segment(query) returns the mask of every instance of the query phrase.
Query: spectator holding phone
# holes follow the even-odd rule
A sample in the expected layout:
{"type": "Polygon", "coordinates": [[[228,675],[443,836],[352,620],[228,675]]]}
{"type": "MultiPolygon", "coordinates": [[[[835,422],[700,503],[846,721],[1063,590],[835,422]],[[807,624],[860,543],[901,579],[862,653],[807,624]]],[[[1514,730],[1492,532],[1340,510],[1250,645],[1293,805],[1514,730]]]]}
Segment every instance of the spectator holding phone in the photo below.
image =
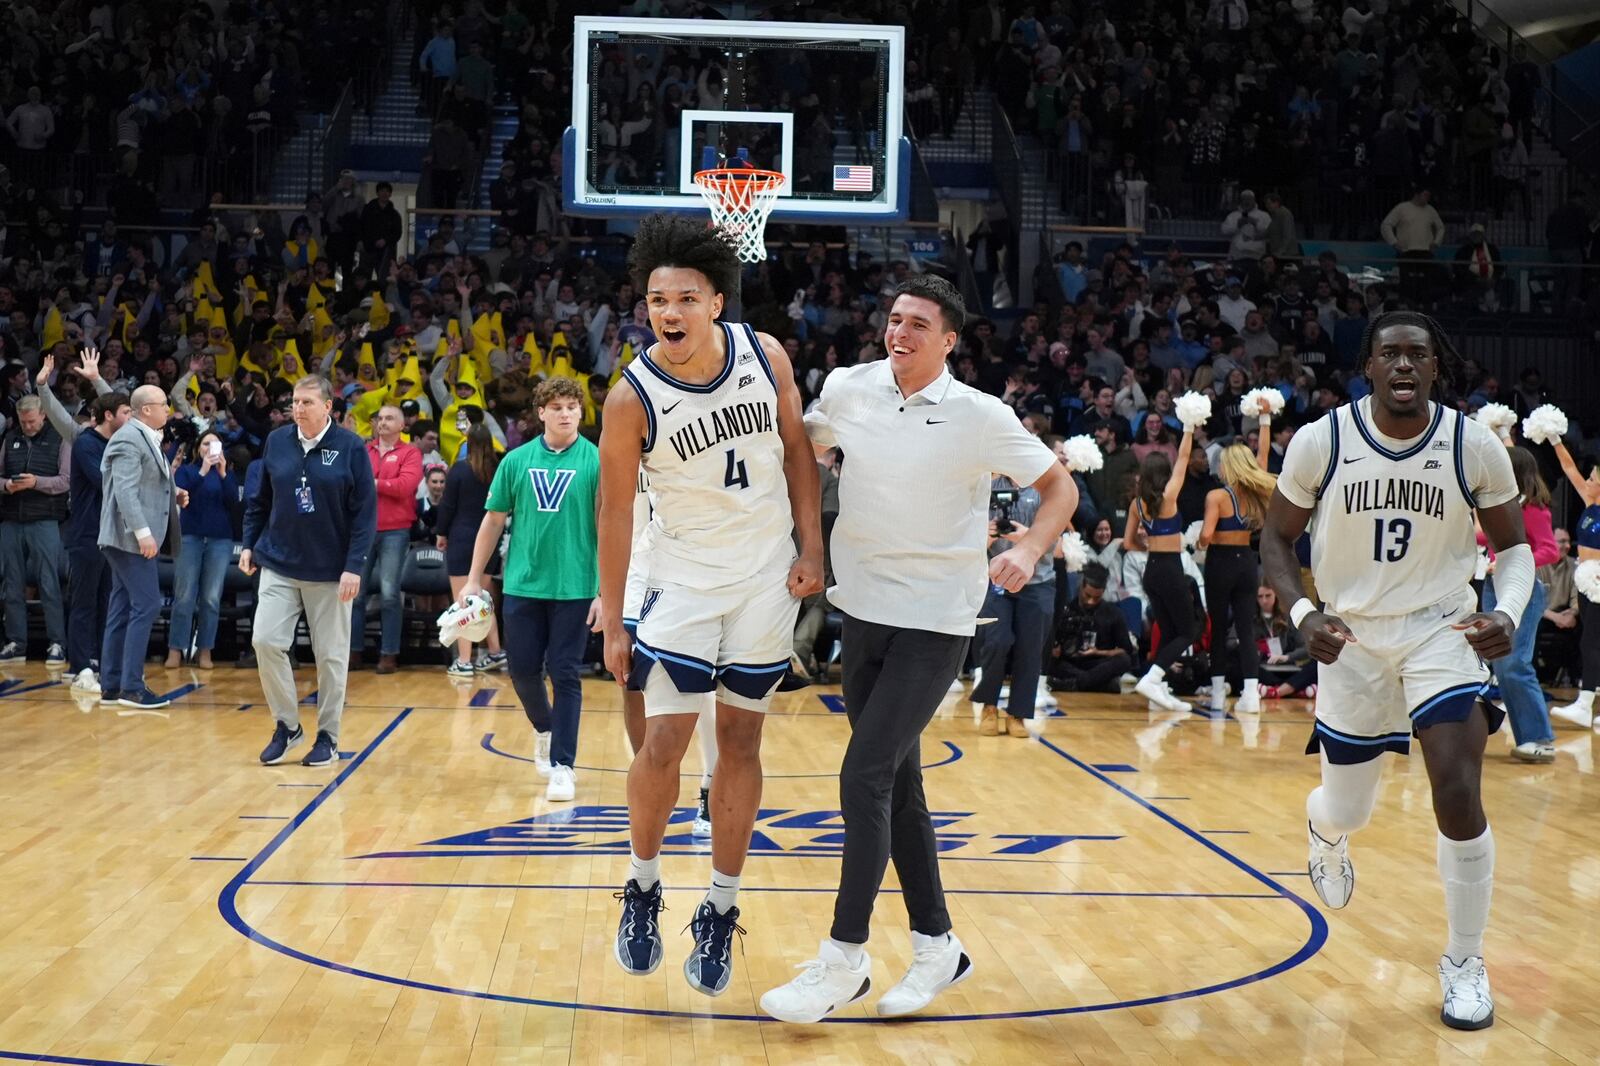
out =
{"type": "Polygon", "coordinates": [[[222,590],[234,545],[231,508],[239,498],[238,483],[223,454],[223,443],[217,432],[208,430],[199,437],[193,455],[175,471],[174,482],[189,493],[190,504],[180,515],[181,551],[177,556],[165,667],[171,670],[180,666],[192,643],[195,665],[201,670],[211,670],[222,590]]]}

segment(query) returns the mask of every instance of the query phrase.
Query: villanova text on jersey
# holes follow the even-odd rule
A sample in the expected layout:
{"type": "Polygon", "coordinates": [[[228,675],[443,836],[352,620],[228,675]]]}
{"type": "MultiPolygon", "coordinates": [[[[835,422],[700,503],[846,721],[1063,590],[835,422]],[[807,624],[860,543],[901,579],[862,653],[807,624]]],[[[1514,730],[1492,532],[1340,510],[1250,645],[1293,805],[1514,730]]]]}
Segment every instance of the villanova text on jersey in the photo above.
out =
{"type": "Polygon", "coordinates": [[[753,434],[774,432],[775,426],[772,406],[764,402],[739,402],[703,414],[671,434],[669,440],[680,461],[686,461],[701,452],[720,443],[753,434]]]}
{"type": "Polygon", "coordinates": [[[1441,521],[1445,519],[1446,496],[1443,487],[1417,480],[1381,476],[1348,483],[1341,486],[1346,514],[1353,514],[1375,510],[1390,511],[1409,511],[1441,521]]]}

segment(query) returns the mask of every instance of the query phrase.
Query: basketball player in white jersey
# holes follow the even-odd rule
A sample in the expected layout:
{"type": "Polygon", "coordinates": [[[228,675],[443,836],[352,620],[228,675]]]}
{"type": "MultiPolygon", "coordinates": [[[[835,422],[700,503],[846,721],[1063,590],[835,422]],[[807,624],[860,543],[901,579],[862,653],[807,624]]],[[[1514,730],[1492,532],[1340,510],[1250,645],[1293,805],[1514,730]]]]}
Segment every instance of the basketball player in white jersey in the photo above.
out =
{"type": "MultiPolygon", "coordinates": [[[[648,476],[641,465],[639,469],[633,511],[633,532],[628,573],[623,606],[623,624],[630,637],[635,635],[646,592],[649,569],[649,529],[653,506],[649,490],[648,476]]],[[[712,704],[701,711],[696,730],[702,757],[702,769],[697,807],[692,826],[692,835],[696,837],[710,836],[709,789],[717,758],[715,710],[712,704]]],[[[644,696],[641,690],[624,688],[624,721],[631,754],[635,754],[643,747],[645,732],[644,696]]]]}
{"type": "Polygon", "coordinates": [[[821,491],[790,362],[779,342],[744,325],[719,322],[725,295],[738,281],[739,262],[723,234],[691,219],[656,214],[641,223],[629,258],[658,340],[623,372],[627,386],[612,390],[605,404],[601,444],[600,573],[606,664],[619,681],[644,691],[645,738],[629,769],[628,794],[632,855],[614,956],[631,975],[652,973],[662,959],[660,846],[679,793],[679,765],[701,711],[715,703],[718,760],[711,790],[713,867],[710,890],[689,923],[696,945],[683,966],[690,987],[713,997],[725,991],[731,974],[731,946],[739,913],[735,900],[762,788],[759,752],[764,712],[788,667],[799,600],[822,589],[821,491]],[[631,509],[641,465],[648,476],[655,509],[649,523],[646,578],[634,638],[625,629],[622,610],[630,547],[631,509]]]}
{"type": "Polygon", "coordinates": [[[1437,861],[1446,900],[1448,941],[1438,964],[1444,1024],[1456,1029],[1481,1029],[1493,1023],[1492,997],[1482,955],[1492,888],[1495,847],[1480,799],[1481,764],[1487,738],[1504,716],[1481,698],[1489,673],[1484,663],[1510,653],[1515,624],[1533,591],[1534,562],[1525,538],[1515,479],[1506,450],[1489,429],[1428,398],[1436,382],[1448,381],[1460,359],[1433,319],[1410,311],[1377,315],[1363,339],[1362,354],[1371,397],[1340,407],[1292,438],[1263,531],[1261,550],[1267,576],[1320,666],[1315,723],[1307,753],[1321,753],[1322,783],[1307,798],[1312,886],[1330,909],[1346,906],[1356,885],[1347,836],[1368,824],[1380,786],[1382,752],[1408,753],[1413,735],[1423,751],[1438,829],[1437,861]],[[1507,590],[1492,613],[1480,613],[1470,584],[1477,564],[1473,512],[1497,554],[1496,586],[1507,590]],[[1313,575],[1326,602],[1320,610],[1306,598],[1293,544],[1310,523],[1313,575]]]}

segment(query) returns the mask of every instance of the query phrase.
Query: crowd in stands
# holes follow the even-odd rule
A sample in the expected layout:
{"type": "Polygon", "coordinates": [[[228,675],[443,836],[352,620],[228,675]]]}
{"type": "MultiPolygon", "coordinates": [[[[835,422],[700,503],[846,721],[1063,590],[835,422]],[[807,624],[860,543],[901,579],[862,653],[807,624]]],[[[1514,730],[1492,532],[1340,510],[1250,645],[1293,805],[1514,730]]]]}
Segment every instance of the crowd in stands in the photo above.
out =
{"type": "MultiPolygon", "coordinates": [[[[183,517],[206,542],[180,581],[174,654],[209,652],[225,529],[239,537],[239,503],[265,435],[288,422],[292,382],[307,372],[332,379],[336,418],[368,438],[385,403],[400,408],[403,435],[418,452],[407,540],[425,546],[460,518],[446,487],[479,425],[502,452],[537,433],[528,399],[541,376],[573,376],[584,389],[584,433],[598,435],[606,393],[654,338],[634,284],[571,242],[584,230],[559,216],[559,137],[571,111],[565,32],[518,2],[460,5],[417,4],[415,73],[439,122],[427,162],[436,204],[459,206],[462,152],[482,150],[491,103],[512,100],[520,118],[489,191],[502,222],[487,253],[466,253],[448,218],[409,252],[388,185],[364,191],[349,172],[291,221],[199,209],[195,234],[166,260],[137,225],[154,205],[192,207],[226,193],[162,178],[184,154],[169,130],[194,122],[197,158],[237,135],[254,106],[273,124],[290,125],[297,100],[327,99],[334,63],[311,60],[373,28],[339,4],[301,23],[268,6],[259,17],[199,6],[162,25],[134,5],[0,11],[12,63],[0,64],[0,91],[19,164],[0,176],[0,412],[6,435],[28,434],[27,396],[46,388],[79,425],[94,419],[95,396],[158,383],[173,399],[168,451],[202,505],[183,517]],[[40,169],[62,147],[94,145],[126,113],[134,141],[116,143],[127,179],[80,202],[61,202],[40,169]],[[86,227],[81,212],[103,205],[106,222],[86,227]]],[[[1433,5],[1257,5],[1221,0],[1207,9],[1003,6],[994,0],[980,7],[864,5],[853,17],[906,18],[927,130],[949,129],[969,87],[988,78],[1009,111],[1062,138],[1061,179],[1069,190],[1088,172],[1071,155],[1094,152],[1144,170],[1153,189],[1218,187],[1247,175],[1262,197],[1233,195],[1229,253],[1197,261],[1178,247],[1065,244],[1038,303],[1002,320],[974,316],[950,362],[957,378],[1005,400],[1034,432],[1051,440],[1089,433],[1106,455],[1102,470],[1083,477],[1076,526],[1094,545],[1106,603],[1139,597],[1139,561],[1121,545],[1139,461],[1155,450],[1177,457],[1176,397],[1192,389],[1212,396],[1214,418],[1196,434],[1180,511],[1187,526],[1200,518],[1227,443],[1257,444],[1258,427],[1239,411],[1250,388],[1277,388],[1286,406],[1271,430],[1268,467],[1275,471],[1295,428],[1364,393],[1358,351],[1371,314],[1383,307],[1430,302],[1425,281],[1404,273],[1399,284],[1354,282],[1331,252],[1305,260],[1293,235],[1317,214],[1306,195],[1330,172],[1421,210],[1410,184],[1431,179],[1441,196],[1486,172],[1465,114],[1486,109],[1524,143],[1537,87],[1521,64],[1492,55],[1433,5]],[[1333,170],[1306,147],[1333,143],[1350,154],[1333,170]]],[[[818,240],[763,262],[744,279],[744,317],[788,347],[808,405],[832,369],[877,357],[893,286],[927,264],[852,254],[818,240]]],[[[1504,384],[1470,363],[1454,399],[1468,411],[1493,400],[1527,410],[1544,400],[1536,372],[1504,384]]],[[[20,603],[25,584],[50,592],[31,556],[25,574],[5,574],[7,602],[20,603]]],[[[1263,594],[1263,622],[1290,659],[1293,638],[1263,594]]],[[[1383,224],[1399,243],[1418,223],[1404,212],[1383,224]]],[[[1570,220],[1593,230],[1590,209],[1577,198],[1570,220]]],[[[1220,195],[1191,207],[1209,216],[1224,203],[1220,195]]],[[[1128,648],[1146,635],[1136,614],[1128,648]]]]}

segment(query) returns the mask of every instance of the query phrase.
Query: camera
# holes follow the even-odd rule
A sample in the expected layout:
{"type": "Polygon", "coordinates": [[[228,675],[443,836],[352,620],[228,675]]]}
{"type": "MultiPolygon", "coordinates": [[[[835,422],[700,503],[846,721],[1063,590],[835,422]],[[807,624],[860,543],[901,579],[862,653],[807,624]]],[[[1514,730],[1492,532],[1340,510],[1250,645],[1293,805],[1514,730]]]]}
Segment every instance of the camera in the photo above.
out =
{"type": "Polygon", "coordinates": [[[996,530],[998,534],[1004,534],[1012,532],[1015,527],[1011,519],[1011,509],[1018,499],[1019,493],[1017,489],[992,489],[990,507],[991,514],[999,513],[996,519],[996,530]]]}

